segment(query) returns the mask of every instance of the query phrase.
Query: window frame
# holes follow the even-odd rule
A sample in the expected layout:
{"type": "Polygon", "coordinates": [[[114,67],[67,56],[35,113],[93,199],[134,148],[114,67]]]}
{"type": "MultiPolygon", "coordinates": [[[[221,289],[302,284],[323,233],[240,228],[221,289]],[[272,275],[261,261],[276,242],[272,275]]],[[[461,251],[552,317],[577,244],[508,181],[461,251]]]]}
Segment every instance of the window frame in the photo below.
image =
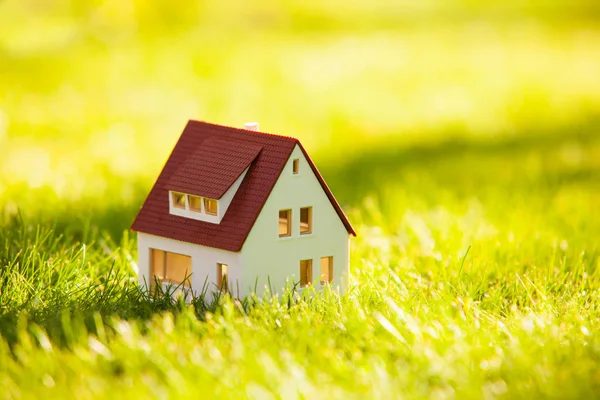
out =
{"type": "Polygon", "coordinates": [[[173,207],[177,209],[187,210],[187,195],[184,193],[179,192],[171,191],[171,202],[173,207]],[[183,205],[179,205],[177,199],[179,196],[183,198],[183,205]]]}
{"type": "Polygon", "coordinates": [[[299,265],[300,271],[300,279],[299,284],[300,288],[304,288],[309,287],[312,285],[313,276],[312,278],[313,272],[313,260],[311,259],[303,259],[305,260],[300,260],[299,265]],[[303,263],[306,263],[306,271],[304,275],[306,281],[303,282],[303,263]]]}
{"type": "Polygon", "coordinates": [[[200,196],[192,195],[188,194],[187,197],[189,208],[190,211],[195,212],[202,213],[203,209],[203,198],[200,196]],[[192,206],[192,198],[194,199],[198,199],[200,207],[196,209],[196,208],[192,206]]]}
{"type": "Polygon", "coordinates": [[[284,210],[279,210],[278,215],[278,237],[281,238],[287,238],[292,236],[292,215],[293,217],[292,209],[282,209],[284,210]],[[284,235],[280,232],[281,224],[281,219],[282,221],[281,215],[282,211],[287,213],[287,231],[284,235]]]}
{"type": "Polygon", "coordinates": [[[203,201],[203,205],[204,211],[206,215],[217,216],[218,216],[218,200],[210,198],[204,197],[202,197],[203,201]],[[214,203],[215,212],[211,211],[209,206],[211,203],[214,203]]]}
{"type": "Polygon", "coordinates": [[[330,284],[333,282],[334,276],[334,267],[333,262],[334,257],[332,256],[326,256],[320,258],[320,284],[323,285],[330,284]],[[327,267],[327,280],[324,280],[323,278],[325,274],[323,272],[324,265],[323,262],[324,260],[328,260],[327,267]]]}
{"type": "Polygon", "coordinates": [[[149,269],[151,281],[150,286],[152,291],[155,287],[155,279],[157,268],[160,272],[160,276],[159,274],[158,279],[161,285],[165,282],[172,284],[176,286],[191,287],[191,277],[193,270],[192,257],[187,255],[154,248],[150,248],[150,264],[149,269]],[[167,269],[167,262],[169,253],[174,255],[188,258],[190,270],[186,275],[182,281],[177,281],[172,279],[168,279],[167,276],[169,276],[167,269]],[[157,252],[161,255],[162,265],[157,267],[154,259],[155,252],[157,252]]]}
{"type": "Polygon", "coordinates": [[[309,206],[305,207],[301,207],[300,210],[300,218],[299,231],[300,235],[310,235],[312,234],[314,229],[313,222],[313,208],[312,206],[309,206]],[[306,231],[303,231],[303,225],[302,216],[303,210],[308,210],[308,214],[307,229],[306,231]]]}
{"type": "Polygon", "coordinates": [[[296,176],[300,174],[300,159],[298,158],[294,158],[292,161],[292,173],[295,177],[296,176]]]}
{"type": "Polygon", "coordinates": [[[222,263],[217,262],[217,286],[220,290],[227,289],[229,284],[229,269],[228,264],[222,263]],[[223,274],[223,267],[224,267],[225,271],[223,274]]]}

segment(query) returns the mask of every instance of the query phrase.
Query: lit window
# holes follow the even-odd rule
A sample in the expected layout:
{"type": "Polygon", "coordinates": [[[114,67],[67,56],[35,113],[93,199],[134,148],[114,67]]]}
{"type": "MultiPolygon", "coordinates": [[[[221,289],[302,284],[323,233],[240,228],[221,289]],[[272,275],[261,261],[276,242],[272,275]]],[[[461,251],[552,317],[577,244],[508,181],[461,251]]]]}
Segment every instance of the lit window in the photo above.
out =
{"type": "Polygon", "coordinates": [[[321,265],[321,276],[320,281],[321,285],[323,285],[327,283],[331,283],[333,279],[333,258],[334,257],[331,256],[327,257],[322,257],[320,261],[321,265]]]}
{"type": "Polygon", "coordinates": [[[151,266],[150,264],[151,270],[151,288],[155,288],[154,287],[157,280],[160,284],[162,282],[165,276],[165,252],[160,250],[151,249],[151,266]]]}
{"type": "Polygon", "coordinates": [[[312,207],[305,207],[300,209],[300,234],[308,234],[312,233],[312,207]]]}
{"type": "Polygon", "coordinates": [[[204,206],[206,214],[213,215],[217,215],[217,200],[214,199],[204,198],[204,206]]]}
{"type": "Polygon", "coordinates": [[[217,263],[217,285],[219,289],[227,289],[228,283],[228,266],[227,264],[217,263]]]}
{"type": "Polygon", "coordinates": [[[188,195],[188,200],[189,206],[191,211],[200,212],[201,212],[201,197],[196,196],[188,195]]]}
{"type": "Polygon", "coordinates": [[[186,278],[191,272],[191,257],[170,252],[166,252],[165,279],[170,282],[178,284],[183,282],[186,278]]]}
{"type": "Polygon", "coordinates": [[[279,237],[286,237],[291,236],[291,210],[287,209],[289,210],[280,210],[279,213],[279,237]]]}
{"type": "Polygon", "coordinates": [[[293,159],[293,174],[295,175],[299,174],[299,159],[293,159]]]}
{"type": "Polygon", "coordinates": [[[172,192],[172,202],[174,207],[177,208],[184,209],[186,208],[185,203],[185,195],[180,193],[174,192],[172,192]]]}
{"type": "Polygon", "coordinates": [[[187,279],[191,273],[192,268],[191,257],[187,256],[155,249],[151,249],[151,287],[154,287],[155,281],[156,279],[159,283],[168,282],[178,285],[184,282],[184,286],[189,286],[190,284],[189,279],[187,279]]]}
{"type": "Polygon", "coordinates": [[[305,287],[309,286],[312,282],[312,259],[307,259],[309,260],[301,260],[300,263],[300,285],[301,287],[305,287]]]}

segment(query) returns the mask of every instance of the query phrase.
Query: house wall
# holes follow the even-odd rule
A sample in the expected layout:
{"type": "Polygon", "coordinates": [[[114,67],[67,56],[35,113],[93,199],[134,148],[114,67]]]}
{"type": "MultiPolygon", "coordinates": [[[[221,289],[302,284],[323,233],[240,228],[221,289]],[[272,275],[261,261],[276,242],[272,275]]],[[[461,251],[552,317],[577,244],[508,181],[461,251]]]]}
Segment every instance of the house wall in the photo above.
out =
{"type": "Polygon", "coordinates": [[[229,288],[234,295],[238,294],[237,288],[239,287],[241,296],[242,281],[241,262],[240,253],[231,252],[193,244],[138,232],[138,252],[139,284],[142,286],[149,285],[153,278],[150,275],[150,250],[152,248],[189,256],[192,258],[192,263],[191,286],[193,291],[200,292],[205,284],[205,280],[211,292],[216,289],[217,277],[217,263],[223,263],[228,265],[229,271],[229,288]]]}
{"type": "Polygon", "coordinates": [[[296,146],[264,206],[241,251],[243,294],[248,294],[254,290],[255,282],[258,277],[257,292],[261,296],[269,278],[273,290],[278,291],[285,285],[288,278],[294,282],[300,281],[300,260],[313,259],[313,285],[320,289],[320,257],[334,256],[334,279],[332,283],[333,288],[342,291],[346,289],[349,270],[349,235],[347,231],[309,165],[300,148],[296,146]],[[292,236],[284,238],[278,237],[278,213],[284,209],[292,209],[292,236]],[[313,233],[308,235],[300,235],[300,207],[313,206],[313,233]],[[295,157],[300,160],[299,175],[293,175],[292,164],[295,157]]]}

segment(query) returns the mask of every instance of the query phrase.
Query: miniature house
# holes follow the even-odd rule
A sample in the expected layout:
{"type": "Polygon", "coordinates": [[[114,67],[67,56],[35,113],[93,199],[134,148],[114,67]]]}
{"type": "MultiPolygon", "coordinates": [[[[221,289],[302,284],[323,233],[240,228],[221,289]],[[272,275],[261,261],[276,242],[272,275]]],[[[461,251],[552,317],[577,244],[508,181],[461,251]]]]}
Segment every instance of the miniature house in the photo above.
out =
{"type": "Polygon", "coordinates": [[[227,289],[236,296],[244,296],[257,291],[260,296],[268,285],[275,293],[291,282],[299,287],[331,285],[334,289],[343,291],[347,284],[349,269],[349,241],[356,233],[306,151],[297,139],[258,132],[258,124],[251,123],[240,129],[196,121],[189,121],[131,228],[138,232],[139,270],[140,285],[173,285],[197,291],[207,288],[211,291],[227,289]]]}

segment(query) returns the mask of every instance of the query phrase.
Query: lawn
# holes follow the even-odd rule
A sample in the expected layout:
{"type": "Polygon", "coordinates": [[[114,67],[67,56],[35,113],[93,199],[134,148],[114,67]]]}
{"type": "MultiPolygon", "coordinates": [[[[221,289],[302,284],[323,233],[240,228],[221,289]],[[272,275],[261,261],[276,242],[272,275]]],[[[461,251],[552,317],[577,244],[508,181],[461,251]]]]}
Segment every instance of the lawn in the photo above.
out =
{"type": "Polygon", "coordinates": [[[600,28],[600,7],[588,1],[488,2],[483,6],[471,1],[373,2],[344,1],[292,3],[193,2],[176,8],[168,1],[3,1],[0,10],[0,398],[336,398],[592,398],[600,396],[600,28]],[[300,296],[289,289],[272,297],[206,301],[200,297],[188,305],[163,296],[151,298],[137,288],[136,237],[128,229],[185,124],[191,118],[236,126],[255,119],[267,131],[301,138],[359,234],[351,244],[351,286],[343,297],[327,291],[300,296]]]}

